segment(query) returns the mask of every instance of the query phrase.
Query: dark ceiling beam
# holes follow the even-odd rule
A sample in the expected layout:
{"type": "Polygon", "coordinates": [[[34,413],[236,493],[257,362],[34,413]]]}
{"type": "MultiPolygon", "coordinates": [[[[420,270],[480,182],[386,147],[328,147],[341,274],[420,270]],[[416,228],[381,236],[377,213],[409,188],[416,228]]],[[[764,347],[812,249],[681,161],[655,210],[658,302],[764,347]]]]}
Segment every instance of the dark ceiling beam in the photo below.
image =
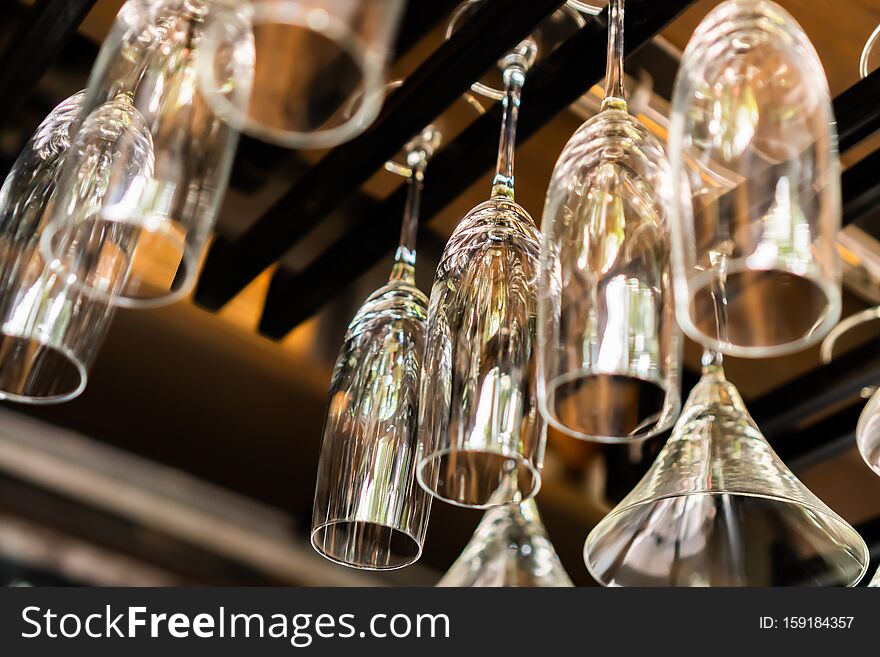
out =
{"type": "MultiPolygon", "coordinates": [[[[356,226],[299,273],[280,269],[275,275],[268,294],[260,327],[260,331],[271,337],[280,338],[313,314],[336,294],[341,287],[353,281],[394,248],[405,201],[405,186],[401,186],[371,214],[360,218],[356,226]]],[[[591,22],[529,72],[524,89],[517,134],[519,143],[523,143],[553,118],[583,95],[605,72],[606,29],[604,25],[607,13],[603,12],[600,20],[591,22]]],[[[494,165],[501,117],[500,105],[496,105],[473,123],[437,154],[429,165],[423,197],[421,214],[423,225],[435,216],[494,165]]],[[[626,53],[635,52],[692,3],[681,1],[659,3],[633,0],[626,14],[626,53]]]]}
{"type": "Polygon", "coordinates": [[[772,442],[780,435],[803,430],[827,417],[834,410],[847,408],[860,401],[862,388],[880,384],[880,349],[875,341],[871,341],[836,358],[831,362],[798,377],[793,381],[749,404],[751,414],[767,438],[772,442]]]}
{"type": "Polygon", "coordinates": [[[32,92],[43,75],[93,6],[97,0],[37,0],[26,16],[24,22],[0,53],[0,97],[3,101],[0,105],[0,129],[18,111],[32,92]]]}
{"type": "Polygon", "coordinates": [[[880,84],[880,68],[865,78],[856,83],[834,99],[833,104],[834,113],[837,120],[839,148],[842,153],[880,129],[880,105],[877,101],[880,84]]]}
{"type": "Polygon", "coordinates": [[[219,309],[264,270],[276,261],[307,232],[333,210],[346,195],[357,189],[420,130],[448,107],[506,51],[524,38],[546,16],[562,4],[561,0],[495,0],[482,4],[451,38],[439,46],[386,100],[380,116],[363,134],[331,151],[294,184],[281,200],[239,239],[234,242],[218,239],[209,252],[195,296],[196,302],[210,309],[219,309]]]}
{"type": "MultiPolygon", "coordinates": [[[[293,169],[301,174],[308,166],[303,158],[297,152],[243,135],[240,140],[229,183],[238,190],[251,194],[262,188],[266,181],[286,163],[293,169]]],[[[430,32],[439,26],[443,26],[458,4],[460,0],[433,0],[429,2],[407,2],[394,49],[395,62],[408,53],[430,32]]]]}

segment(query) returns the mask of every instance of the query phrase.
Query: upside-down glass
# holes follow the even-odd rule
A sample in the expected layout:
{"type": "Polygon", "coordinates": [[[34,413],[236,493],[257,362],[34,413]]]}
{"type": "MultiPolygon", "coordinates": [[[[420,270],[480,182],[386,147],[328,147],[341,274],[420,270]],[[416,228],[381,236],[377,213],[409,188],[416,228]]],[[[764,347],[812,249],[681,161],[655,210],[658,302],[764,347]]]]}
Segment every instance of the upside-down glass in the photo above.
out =
{"type": "Polygon", "coordinates": [[[554,169],[544,211],[538,315],[538,385],[541,414],[555,428],[576,438],[606,442],[640,441],[671,427],[680,409],[679,374],[681,335],[675,321],[669,255],[669,167],[661,143],[636,119],[628,113],[623,84],[623,0],[612,0],[609,6],[609,33],[606,93],[601,112],[585,123],[569,140],[554,169]]]}
{"type": "MultiPolygon", "coordinates": [[[[73,287],[67,277],[47,266],[40,252],[38,243],[58,194],[63,163],[77,152],[71,145],[71,136],[84,101],[84,91],[61,102],[41,124],[17,159],[0,192],[0,368],[0,399],[23,403],[42,404],[58,403],[76,398],[85,388],[89,369],[109,327],[113,312],[107,303],[89,299],[73,287]]],[[[153,162],[147,133],[138,133],[137,123],[128,123],[116,106],[101,107],[80,127],[80,134],[90,137],[90,157],[79,160],[76,176],[65,184],[78,186],[83,204],[100,202],[108,176],[108,165],[122,139],[142,140],[139,156],[129,161],[132,174],[149,173],[153,162]]],[[[111,268],[105,272],[105,280],[110,287],[119,282],[111,268]]]]}
{"type": "Polygon", "coordinates": [[[854,529],[806,488],[780,460],[751,419],[736,388],[725,379],[720,354],[707,352],[703,358],[703,375],[688,400],[666,446],[641,482],[590,533],[584,547],[585,562],[592,576],[606,586],[809,586],[854,585],[864,576],[870,559],[866,544],[854,529]]]}
{"type": "Polygon", "coordinates": [[[572,587],[573,585],[548,537],[533,498],[524,503],[493,508],[487,511],[461,555],[438,583],[437,587],[572,587]]]}
{"type": "MultiPolygon", "coordinates": [[[[194,284],[198,266],[224,195],[238,134],[222,121],[206,103],[196,80],[195,60],[200,49],[202,24],[211,7],[211,0],[128,0],[120,11],[112,31],[103,44],[90,76],[83,117],[106,101],[126,97],[143,118],[154,143],[155,164],[152,176],[139,178],[131,188],[111,188],[103,202],[86,209],[76,202],[76,190],[62,188],[49,228],[42,238],[43,254],[93,298],[124,306],[143,307],[167,304],[186,296],[194,284]],[[108,250],[115,253],[125,276],[125,285],[111,295],[106,289],[89,285],[108,250]]],[[[67,168],[79,165],[68,161],[67,168]]]]}
{"type": "Polygon", "coordinates": [[[490,199],[471,210],[456,227],[441,257],[432,288],[421,393],[419,428],[420,442],[419,483],[436,497],[460,506],[485,508],[524,501],[538,493],[546,435],[542,428],[536,404],[534,334],[539,245],[539,233],[527,212],[514,201],[514,158],[516,122],[525,72],[534,56],[534,43],[527,40],[502,60],[506,90],[499,155],[490,199]]]}
{"type": "Polygon", "coordinates": [[[403,0],[258,0],[252,2],[218,0],[219,11],[210,17],[200,58],[199,78],[209,101],[216,111],[238,129],[270,142],[294,148],[326,148],[351,139],[370,125],[377,116],[383,102],[386,69],[404,4],[403,0]],[[351,102],[357,103],[355,111],[350,111],[351,102]]]}
{"type": "Polygon", "coordinates": [[[840,173],[835,126],[827,81],[817,54],[801,28],[787,12],[770,0],[728,0],[711,11],[694,33],[686,49],[673,94],[669,143],[670,162],[676,190],[690,189],[690,193],[676,193],[671,209],[677,318],[685,333],[703,345],[739,357],[770,357],[794,352],[820,340],[838,320],[841,306],[840,265],[835,239],[841,222],[840,173]]]}
{"type": "Polygon", "coordinates": [[[859,451],[865,462],[876,474],[880,477],[880,388],[870,398],[860,415],[856,430],[856,440],[859,451]]]}
{"type": "Polygon", "coordinates": [[[313,513],[311,543],[318,552],[332,561],[359,569],[388,570],[413,564],[422,552],[432,497],[416,483],[418,397],[428,300],[416,286],[414,279],[419,202],[427,160],[439,143],[440,135],[431,125],[408,146],[408,195],[400,242],[389,282],[370,296],[350,323],[331,381],[328,412],[325,423],[313,513]]]}

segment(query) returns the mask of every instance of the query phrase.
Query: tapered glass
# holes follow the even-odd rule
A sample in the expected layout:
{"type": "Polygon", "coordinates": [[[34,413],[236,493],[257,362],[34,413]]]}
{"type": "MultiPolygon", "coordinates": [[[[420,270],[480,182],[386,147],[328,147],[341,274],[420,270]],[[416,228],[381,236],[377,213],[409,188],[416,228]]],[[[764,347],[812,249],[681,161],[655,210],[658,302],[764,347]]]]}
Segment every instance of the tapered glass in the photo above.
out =
{"type": "Polygon", "coordinates": [[[479,524],[473,537],[457,560],[438,583],[437,587],[572,587],[573,585],[548,537],[533,498],[521,504],[503,506],[488,510],[479,524]]]}
{"type": "Polygon", "coordinates": [[[294,148],[325,148],[347,141],[367,128],[377,116],[383,101],[387,66],[405,0],[256,0],[252,2],[217,0],[220,11],[210,18],[200,59],[199,78],[214,109],[236,128],[270,142],[294,148]]]}
{"type": "Polygon", "coordinates": [[[706,353],[702,378],[691,393],[669,440],[644,478],[590,533],[584,547],[585,562],[592,576],[606,586],[855,586],[868,569],[869,553],[864,541],[853,528],[806,488],[780,460],[750,417],[736,388],[725,379],[719,354],[706,353]]]}
{"type": "Polygon", "coordinates": [[[534,340],[539,244],[539,234],[529,214],[514,201],[513,155],[520,95],[533,45],[526,42],[503,60],[506,91],[500,149],[491,198],[473,209],[459,222],[441,257],[431,294],[425,361],[421,390],[419,483],[435,496],[454,505],[481,508],[523,502],[538,492],[546,437],[538,414],[535,392],[535,359],[534,340]]]}
{"type": "MultiPolygon", "coordinates": [[[[102,202],[87,208],[78,203],[75,189],[64,188],[41,244],[44,254],[91,296],[120,306],[145,307],[168,304],[187,295],[194,285],[198,267],[224,196],[238,134],[219,118],[207,104],[196,77],[196,61],[202,42],[203,22],[213,7],[211,0],[128,0],[121,10],[92,70],[82,117],[109,101],[124,97],[140,115],[153,143],[155,161],[152,174],[131,182],[125,175],[117,176],[102,202]],[[124,286],[110,295],[108,290],[90,285],[107,252],[113,252],[126,280],[124,286]]],[[[68,170],[80,165],[75,161],[69,161],[68,170]]]]}
{"type": "Polygon", "coordinates": [[[539,394],[541,413],[553,427],[575,438],[605,442],[625,442],[642,440],[670,428],[680,410],[679,371],[682,338],[675,321],[670,264],[670,230],[667,216],[670,186],[669,166],[661,144],[638,120],[628,113],[623,84],[623,0],[612,0],[609,6],[609,41],[606,97],[600,113],[585,123],[569,140],[554,169],[544,209],[538,315],[539,394]]]}
{"type": "MultiPolygon", "coordinates": [[[[75,398],[85,389],[89,370],[109,328],[113,312],[107,303],[91,300],[73,287],[67,278],[48,267],[39,250],[39,240],[57,197],[62,166],[70,148],[71,136],[84,99],[81,91],[58,105],[40,125],[16,160],[0,191],[0,399],[22,403],[39,404],[59,403],[75,398]]],[[[83,164],[74,183],[84,188],[83,202],[99,201],[102,189],[88,184],[91,177],[101,174],[102,159],[112,156],[108,150],[95,143],[92,160],[83,164]]],[[[83,131],[114,128],[100,122],[106,118],[106,112],[98,112],[94,120],[86,122],[83,131]]],[[[146,150],[140,164],[148,170],[151,163],[150,152],[146,150]]]]}
{"type": "Polygon", "coordinates": [[[670,161],[676,192],[672,206],[673,257],[678,321],[685,333],[701,344],[734,356],[762,358],[795,352],[819,341],[839,319],[841,306],[840,263],[835,241],[841,222],[840,173],[834,117],[825,72],[810,41],[792,17],[771,0],[728,0],[711,11],[694,33],[684,54],[673,94],[669,140],[670,161]]]}
{"type": "Polygon", "coordinates": [[[424,347],[428,300],[415,284],[416,240],[420,197],[427,160],[439,142],[439,134],[430,126],[410,144],[407,159],[408,195],[400,242],[389,282],[370,296],[349,325],[331,381],[313,513],[311,539],[313,547],[328,559],[357,569],[393,570],[414,563],[422,553],[432,497],[416,481],[419,384],[424,347]]]}

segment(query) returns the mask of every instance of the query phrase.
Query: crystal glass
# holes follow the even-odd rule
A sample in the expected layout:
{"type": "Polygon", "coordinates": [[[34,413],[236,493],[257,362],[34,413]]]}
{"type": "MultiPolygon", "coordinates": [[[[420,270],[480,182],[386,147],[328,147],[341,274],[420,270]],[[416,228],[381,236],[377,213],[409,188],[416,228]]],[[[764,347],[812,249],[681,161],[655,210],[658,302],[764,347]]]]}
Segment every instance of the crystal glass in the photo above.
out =
{"type": "Polygon", "coordinates": [[[805,487],[778,458],[749,415],[736,388],[725,379],[719,353],[705,353],[703,375],[688,400],[666,446],[641,482],[595,527],[586,540],[584,551],[586,565],[595,579],[607,586],[809,586],[854,585],[865,575],[869,560],[868,547],[856,531],[805,487]]]}
{"type": "Polygon", "coordinates": [[[880,405],[880,388],[871,397],[860,415],[856,430],[856,440],[859,451],[866,463],[876,474],[880,477],[880,413],[878,409],[880,405]]]}
{"type": "Polygon", "coordinates": [[[861,78],[864,78],[880,66],[880,49],[877,48],[877,44],[880,39],[880,25],[878,25],[871,34],[867,40],[860,55],[859,69],[861,78]]]}
{"type": "Polygon", "coordinates": [[[491,198],[470,211],[459,223],[442,254],[431,293],[425,361],[421,390],[419,482],[436,497],[456,505],[479,508],[522,502],[538,492],[546,437],[538,414],[535,393],[535,365],[534,336],[539,245],[539,233],[527,212],[514,201],[514,157],[516,121],[525,73],[534,53],[534,44],[527,41],[503,59],[506,92],[499,154],[491,198]]]}
{"type": "Polygon", "coordinates": [[[253,2],[217,0],[219,11],[209,19],[199,65],[199,80],[212,106],[234,126],[261,139],[292,148],[326,148],[351,139],[371,124],[378,114],[383,101],[386,69],[404,4],[403,0],[258,0],[253,2]],[[354,100],[357,111],[346,110],[354,100]]]}
{"type": "Polygon", "coordinates": [[[628,113],[623,84],[623,0],[612,0],[610,5],[607,83],[603,110],[580,127],[567,144],[554,169],[544,209],[538,315],[538,388],[542,416],[555,428],[576,438],[606,442],[640,441],[671,427],[680,409],[679,371],[681,336],[675,321],[669,256],[670,232],[667,216],[670,185],[669,167],[660,142],[636,119],[628,113]]]}
{"type": "MultiPolygon", "coordinates": [[[[59,104],[40,125],[15,162],[0,191],[0,399],[22,403],[41,404],[59,403],[77,397],[85,388],[89,369],[109,327],[113,313],[106,303],[91,300],[72,288],[67,278],[49,269],[40,253],[38,243],[57,195],[62,165],[70,147],[71,134],[84,100],[83,91],[59,104]]],[[[86,192],[86,199],[93,199],[102,192],[92,186],[86,192]]],[[[81,181],[94,174],[95,170],[87,166],[81,170],[81,181]]]]}
{"type": "Polygon", "coordinates": [[[539,515],[534,498],[520,504],[497,507],[487,511],[477,528],[473,537],[460,556],[439,582],[437,587],[572,587],[573,585],[548,537],[539,515]]]}
{"type": "MultiPolygon", "coordinates": [[[[198,267],[224,194],[237,141],[237,133],[222,121],[206,103],[196,78],[195,60],[201,46],[203,22],[213,4],[208,0],[128,0],[121,10],[111,32],[103,44],[90,76],[83,117],[110,100],[126,97],[149,131],[156,157],[151,176],[136,179],[133,186],[110,189],[103,202],[87,209],[75,203],[76,190],[64,188],[42,243],[43,252],[92,297],[124,306],[143,307],[167,304],[186,296],[195,282],[198,267]],[[125,274],[125,285],[111,296],[105,288],[89,286],[106,252],[113,252],[125,274]]],[[[133,182],[124,175],[116,178],[114,184],[133,182]]],[[[79,167],[79,162],[69,161],[67,168],[79,167]]]]}
{"type": "Polygon", "coordinates": [[[785,10],[769,0],[728,0],[711,11],[694,33],[685,51],[673,94],[669,140],[670,164],[677,191],[671,208],[673,257],[678,321],[685,333],[701,344],[734,356],[761,358],[791,353],[819,341],[839,319],[841,307],[840,263],[835,241],[841,220],[840,173],[835,126],[827,81],[817,54],[801,28],[785,10]]]}
{"type": "Polygon", "coordinates": [[[311,541],[317,551],[332,561],[359,569],[388,570],[413,564],[422,552],[432,497],[417,484],[415,472],[418,447],[417,430],[420,373],[425,341],[427,298],[416,286],[414,276],[419,202],[428,158],[439,144],[440,134],[430,125],[408,147],[407,165],[408,195],[400,242],[389,282],[370,296],[350,323],[331,381],[313,513],[311,541]]]}
{"type": "Polygon", "coordinates": [[[878,568],[877,572],[875,572],[874,576],[868,585],[870,587],[880,588],[880,568],[878,568]]]}

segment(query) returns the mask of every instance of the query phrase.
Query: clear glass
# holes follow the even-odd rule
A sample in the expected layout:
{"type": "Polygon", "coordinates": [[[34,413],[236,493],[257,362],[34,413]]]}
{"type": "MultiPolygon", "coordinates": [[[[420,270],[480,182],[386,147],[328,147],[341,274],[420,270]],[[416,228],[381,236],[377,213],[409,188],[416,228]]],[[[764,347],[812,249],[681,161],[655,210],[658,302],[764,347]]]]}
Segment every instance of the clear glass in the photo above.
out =
{"type": "Polygon", "coordinates": [[[874,576],[868,585],[868,587],[873,587],[880,588],[880,568],[878,568],[877,572],[875,572],[874,576]]]}
{"type": "Polygon", "coordinates": [[[880,41],[880,25],[878,25],[871,34],[864,45],[860,58],[859,67],[860,75],[863,79],[880,66],[880,49],[877,48],[878,41],[880,41]]]}
{"type": "Polygon", "coordinates": [[[437,587],[572,587],[573,585],[548,537],[542,522],[534,498],[520,505],[508,505],[488,510],[477,527],[473,537],[457,560],[438,583],[437,587]]]}
{"type": "Polygon", "coordinates": [[[856,430],[856,440],[859,451],[867,465],[880,477],[880,413],[878,409],[880,405],[880,388],[871,397],[860,415],[856,430]]]}
{"type": "Polygon", "coordinates": [[[408,195],[400,242],[389,282],[370,296],[350,324],[332,378],[314,504],[311,539],[313,547],[329,560],[358,569],[389,570],[413,564],[422,553],[432,497],[418,485],[415,473],[418,447],[417,430],[420,370],[424,348],[428,300],[417,287],[414,280],[419,202],[428,158],[439,143],[440,135],[430,126],[411,143],[407,159],[408,195]]]}
{"type": "MultiPolygon", "coordinates": [[[[91,74],[82,117],[111,100],[126,96],[147,128],[154,146],[155,160],[151,176],[136,179],[136,186],[111,188],[102,203],[86,209],[76,204],[76,190],[65,188],[41,244],[45,256],[58,261],[58,266],[92,297],[122,306],[145,307],[168,304],[187,295],[195,283],[198,267],[224,194],[237,141],[237,133],[222,121],[206,103],[196,80],[195,59],[200,46],[203,21],[212,4],[207,0],[128,0],[121,10],[112,31],[103,44],[91,74]],[[105,289],[88,285],[106,250],[118,254],[118,266],[125,271],[125,285],[111,296],[105,289]]],[[[127,175],[114,178],[113,185],[133,182],[127,175]]],[[[70,170],[80,165],[74,159],[66,164],[70,170]]]]}
{"type": "Polygon", "coordinates": [[[782,463],[750,417],[736,388],[725,379],[719,354],[706,353],[702,378],[693,390],[669,440],[645,477],[590,533],[584,547],[585,562],[592,576],[606,586],[854,586],[865,574],[869,561],[868,547],[855,530],[814,495],[782,463]]]}
{"type": "MultiPolygon", "coordinates": [[[[40,125],[19,156],[0,190],[0,399],[22,403],[39,404],[61,403],[77,397],[85,388],[89,369],[109,327],[113,313],[106,303],[90,300],[74,289],[66,278],[48,268],[39,250],[39,240],[56,197],[62,165],[69,148],[74,125],[84,100],[83,91],[59,104],[40,125]]],[[[96,191],[93,187],[86,195],[93,199],[96,191]]],[[[89,175],[93,172],[86,168],[82,173],[89,175]]]]}
{"type": "Polygon", "coordinates": [[[618,443],[642,440],[670,428],[680,410],[680,381],[681,335],[675,320],[670,263],[670,232],[667,214],[670,185],[669,165],[660,142],[636,119],[628,113],[623,86],[623,1],[612,0],[610,7],[607,88],[602,111],[581,126],[566,145],[554,169],[544,208],[538,316],[538,388],[542,415],[554,428],[579,439],[618,443]]]}
{"type": "Polygon", "coordinates": [[[386,69],[404,4],[403,0],[259,0],[252,2],[217,0],[218,11],[209,18],[204,45],[199,57],[199,79],[209,101],[218,113],[238,129],[270,142],[293,148],[327,148],[351,139],[371,124],[379,113],[384,97],[386,69]],[[356,111],[349,109],[356,102],[356,111]]]}
{"type": "Polygon", "coordinates": [[[516,120],[527,67],[535,48],[528,40],[502,60],[506,90],[499,154],[491,198],[470,211],[458,224],[441,257],[431,294],[419,423],[420,443],[419,482],[433,495],[452,504],[480,509],[524,501],[538,493],[546,437],[536,404],[534,339],[539,246],[539,233],[527,212],[514,201],[514,159],[516,120]]]}
{"type": "Polygon", "coordinates": [[[685,333],[701,344],[734,356],[761,358],[793,353],[821,340],[839,318],[841,307],[841,266],[835,242],[841,220],[840,173],[835,124],[826,77],[817,54],[801,28],[787,12],[770,0],[728,0],[711,11],[694,33],[686,49],[673,94],[669,142],[670,165],[678,192],[671,209],[677,318],[685,333]]]}

